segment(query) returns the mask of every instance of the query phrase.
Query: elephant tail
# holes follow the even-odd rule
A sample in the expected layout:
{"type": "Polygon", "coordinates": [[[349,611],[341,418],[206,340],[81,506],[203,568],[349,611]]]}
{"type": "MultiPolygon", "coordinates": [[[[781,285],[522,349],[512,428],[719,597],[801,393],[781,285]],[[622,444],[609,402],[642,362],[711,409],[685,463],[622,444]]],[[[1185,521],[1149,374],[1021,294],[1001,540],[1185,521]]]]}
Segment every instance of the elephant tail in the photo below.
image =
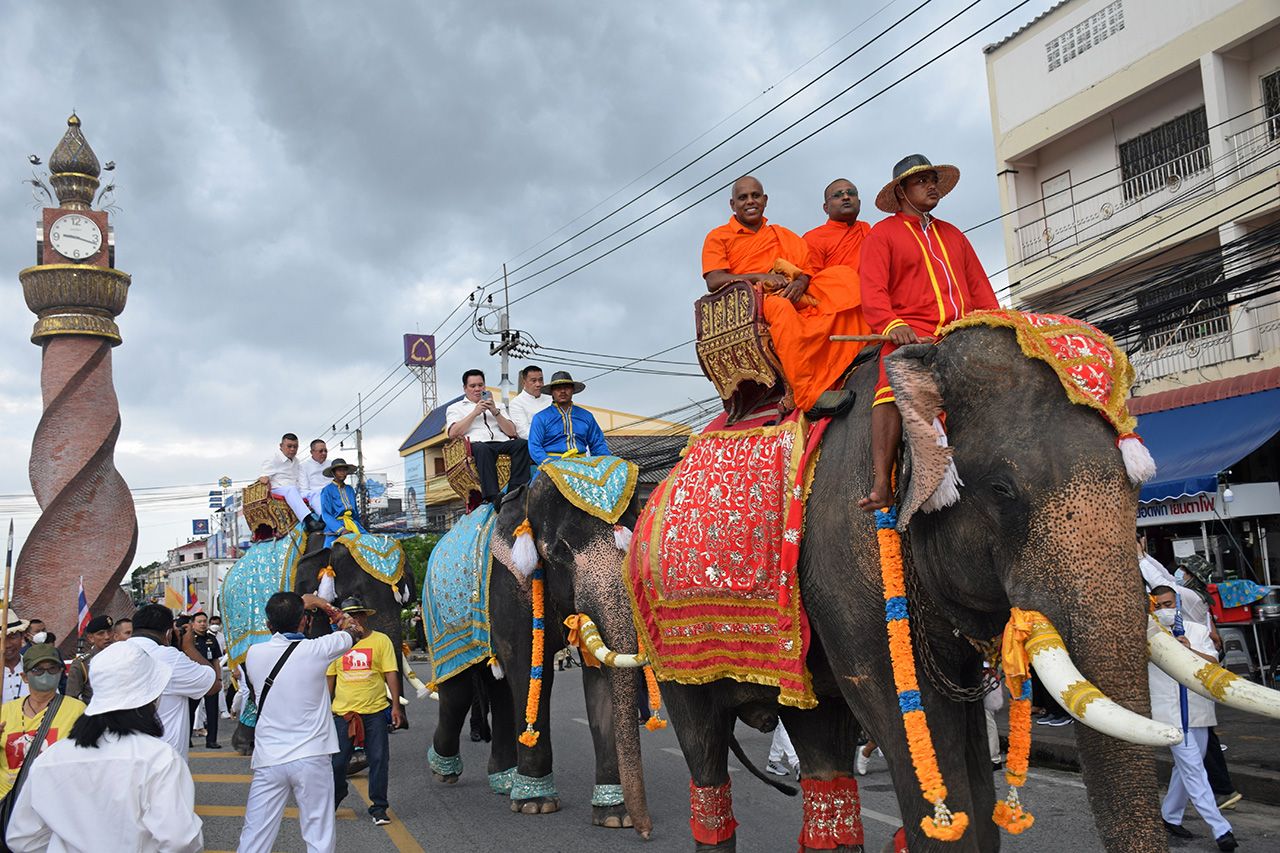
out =
{"type": "Polygon", "coordinates": [[[766,775],[753,763],[741,746],[735,735],[730,736],[730,746],[731,750],[741,764],[753,775],[770,786],[775,788],[787,796],[796,796],[799,790],[795,787],[779,781],[766,775]]]}

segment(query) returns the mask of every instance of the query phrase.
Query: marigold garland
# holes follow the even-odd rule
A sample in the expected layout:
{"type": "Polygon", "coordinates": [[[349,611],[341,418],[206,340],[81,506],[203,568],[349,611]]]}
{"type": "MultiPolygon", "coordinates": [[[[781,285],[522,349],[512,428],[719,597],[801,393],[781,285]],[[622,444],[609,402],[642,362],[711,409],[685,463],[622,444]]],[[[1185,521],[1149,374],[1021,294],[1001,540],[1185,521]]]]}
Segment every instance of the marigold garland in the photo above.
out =
{"type": "Polygon", "coordinates": [[[539,563],[531,576],[532,618],[532,648],[530,680],[525,712],[526,728],[518,738],[519,742],[529,748],[535,747],[540,733],[534,728],[537,719],[542,688],[545,635],[544,617],[545,613],[544,590],[545,568],[539,563]]]}
{"type": "Polygon", "coordinates": [[[875,519],[885,602],[886,624],[894,681],[913,765],[923,797],[934,806],[934,814],[921,819],[920,825],[926,835],[937,840],[954,841],[961,838],[970,820],[965,812],[951,812],[945,803],[947,792],[937,760],[917,680],[907,608],[900,537],[897,531],[897,508],[876,511],[875,519]]]}
{"type": "Polygon", "coordinates": [[[1007,753],[1005,778],[1010,787],[1005,800],[998,802],[993,811],[993,821],[1012,834],[1019,834],[1034,825],[1034,817],[1021,805],[1018,789],[1026,784],[1030,747],[1031,671],[1029,658],[1025,649],[1026,640],[1037,621],[1047,621],[1042,613],[1011,607],[1011,614],[1002,639],[1002,665],[1011,698],[1009,709],[1009,748],[1007,753]]]}
{"type": "Polygon", "coordinates": [[[656,677],[651,666],[646,664],[643,669],[647,691],[650,716],[645,724],[645,728],[650,731],[655,731],[667,727],[667,721],[660,716],[660,710],[662,706],[660,693],[656,677]]]}

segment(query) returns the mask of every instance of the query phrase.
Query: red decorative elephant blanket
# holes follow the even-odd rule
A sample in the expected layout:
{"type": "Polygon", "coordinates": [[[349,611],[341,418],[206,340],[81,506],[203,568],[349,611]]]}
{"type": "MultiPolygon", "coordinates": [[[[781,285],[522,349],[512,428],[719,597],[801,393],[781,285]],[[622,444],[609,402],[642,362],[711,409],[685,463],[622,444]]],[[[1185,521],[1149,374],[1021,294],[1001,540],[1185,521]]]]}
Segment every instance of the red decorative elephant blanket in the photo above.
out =
{"type": "Polygon", "coordinates": [[[817,704],[805,662],[811,631],[800,599],[797,572],[805,500],[826,418],[812,425],[797,414],[773,426],[753,426],[749,421],[732,430],[714,430],[692,437],[681,462],[651,496],[637,521],[624,568],[642,647],[658,679],[702,684],[724,678],[778,687],[780,703],[805,708],[817,704]]]}

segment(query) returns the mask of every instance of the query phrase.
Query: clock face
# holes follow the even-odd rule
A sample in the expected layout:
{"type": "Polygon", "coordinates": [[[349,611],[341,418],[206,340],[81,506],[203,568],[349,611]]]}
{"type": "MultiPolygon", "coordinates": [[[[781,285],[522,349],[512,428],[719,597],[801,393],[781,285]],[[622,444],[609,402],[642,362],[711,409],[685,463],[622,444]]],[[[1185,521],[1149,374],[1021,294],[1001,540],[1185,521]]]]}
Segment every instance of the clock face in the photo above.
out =
{"type": "Polygon", "coordinates": [[[96,222],[88,216],[73,213],[61,217],[50,225],[50,241],[54,249],[63,256],[72,260],[86,259],[98,255],[102,244],[102,233],[96,222]]]}

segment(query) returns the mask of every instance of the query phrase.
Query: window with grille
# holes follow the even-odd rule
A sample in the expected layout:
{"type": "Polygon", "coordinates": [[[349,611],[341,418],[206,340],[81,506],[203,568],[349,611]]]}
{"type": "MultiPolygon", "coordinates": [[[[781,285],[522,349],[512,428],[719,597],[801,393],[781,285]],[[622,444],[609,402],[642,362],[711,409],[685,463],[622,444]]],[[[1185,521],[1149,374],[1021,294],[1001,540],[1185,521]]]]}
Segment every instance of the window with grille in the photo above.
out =
{"type": "Polygon", "coordinates": [[[1119,145],[1123,198],[1127,202],[1160,190],[1173,183],[1207,170],[1210,165],[1209,137],[1205,107],[1200,106],[1119,145]]]}
{"type": "Polygon", "coordinates": [[[1139,292],[1137,296],[1137,304],[1140,311],[1155,309],[1156,313],[1142,323],[1143,348],[1149,351],[1224,334],[1230,330],[1229,313],[1226,292],[1198,297],[1200,292],[1221,282],[1224,274],[1221,254],[1217,254],[1215,263],[1171,283],[1139,292]]]}
{"type": "Polygon", "coordinates": [[[1280,137],[1280,70],[1262,77],[1261,81],[1263,105],[1268,128],[1268,138],[1273,141],[1280,137]]]}
{"type": "Polygon", "coordinates": [[[1048,70],[1051,71],[1079,56],[1108,38],[1124,29],[1123,7],[1120,0],[1116,0],[1098,12],[1046,43],[1048,70]]]}

